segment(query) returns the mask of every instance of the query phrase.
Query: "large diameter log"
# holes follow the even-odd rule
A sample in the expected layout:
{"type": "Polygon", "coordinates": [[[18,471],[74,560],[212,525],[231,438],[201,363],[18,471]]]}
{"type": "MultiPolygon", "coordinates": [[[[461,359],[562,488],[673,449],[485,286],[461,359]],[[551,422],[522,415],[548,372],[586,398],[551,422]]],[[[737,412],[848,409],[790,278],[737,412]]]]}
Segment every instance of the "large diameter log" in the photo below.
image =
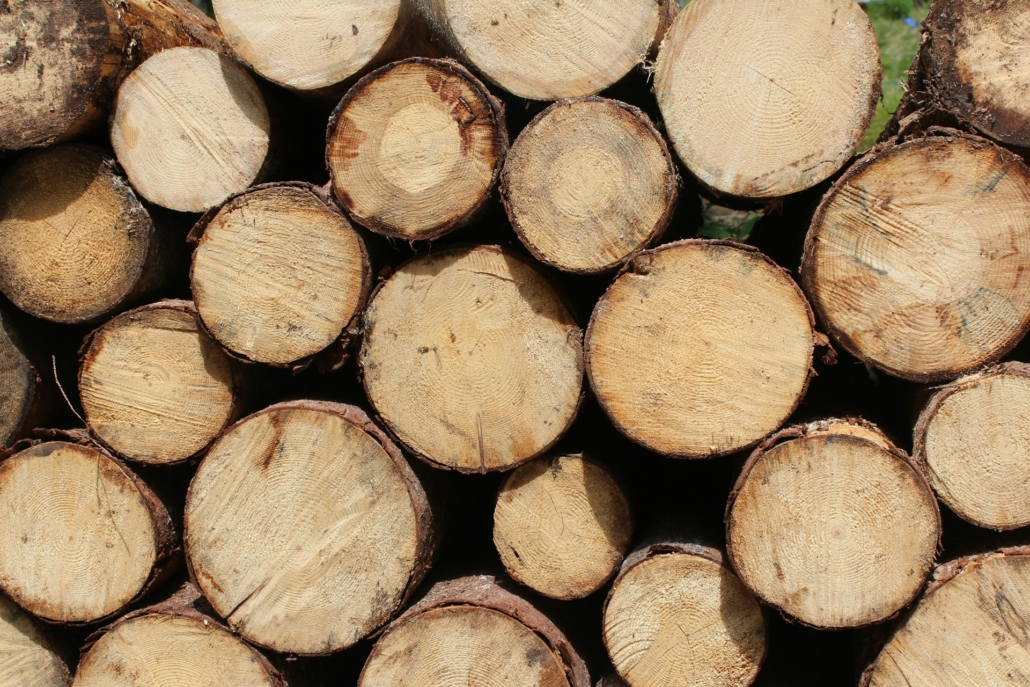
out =
{"type": "Polygon", "coordinates": [[[323,190],[300,183],[261,186],[234,197],[215,212],[203,217],[193,231],[198,238],[191,271],[192,296],[206,328],[228,351],[245,360],[282,366],[295,365],[318,354],[343,337],[362,308],[371,288],[371,269],[365,242],[323,190]]]}
{"type": "Polygon", "coordinates": [[[559,269],[581,273],[603,272],[612,269],[659,238],[669,224],[677,198],[676,170],[667,146],[646,115],[637,108],[617,101],[593,97],[580,100],[558,102],[544,110],[522,131],[509,152],[504,167],[501,192],[509,218],[524,245],[539,259],[559,269]]]}
{"type": "Polygon", "coordinates": [[[779,0],[757,4],[748,0],[694,0],[680,13],[663,42],[657,64],[654,88],[668,133],[684,165],[704,184],[719,193],[748,198],[772,198],[798,192],[827,179],[852,156],[872,120],[880,94],[881,70],[877,39],[864,10],[853,0],[779,0]]]}
{"type": "Polygon", "coordinates": [[[125,466],[92,446],[59,441],[43,443],[22,451],[0,463],[0,507],[6,515],[0,522],[0,589],[32,614],[57,623],[90,623],[118,613],[164,579],[173,568],[179,548],[173,522],[161,501],[125,466]]]}
{"type": "Polygon", "coordinates": [[[783,430],[752,453],[735,486],[727,507],[727,543],[730,560],[745,584],[761,599],[807,625],[820,628],[844,628],[865,626],[890,618],[915,599],[933,567],[941,532],[940,517],[935,497],[921,471],[874,426],[858,420],[829,420],[783,430]]]}
{"type": "Polygon", "coordinates": [[[77,323],[97,320],[140,298],[163,282],[169,264],[150,216],[123,177],[115,173],[112,162],[97,148],[69,144],[26,154],[0,180],[0,289],[16,306],[34,316],[62,323],[77,323]]]}
{"type": "Polygon", "coordinates": [[[392,63],[369,74],[348,91],[332,116],[328,127],[327,160],[335,195],[356,221],[375,232],[408,240],[436,238],[467,223],[487,199],[499,175],[508,144],[503,107],[473,75],[454,61],[417,58],[392,63]]]}
{"type": "Polygon", "coordinates": [[[578,411],[583,385],[582,334],[569,311],[548,282],[528,262],[494,245],[433,251],[402,266],[376,291],[364,317],[364,340],[359,356],[366,393],[387,426],[412,452],[436,467],[474,473],[511,469],[547,451],[570,426],[578,411]]]}
{"type": "Polygon", "coordinates": [[[9,0],[0,5],[0,150],[46,146],[103,123],[118,85],[139,62],[164,49],[184,45],[198,45],[217,50],[226,50],[216,24],[186,0],[77,0],[73,2],[37,2],[33,0],[9,0]]]}
{"type": "Polygon", "coordinates": [[[201,594],[191,585],[187,585],[165,602],[129,614],[106,628],[84,654],[79,664],[73,687],[252,687],[286,687],[282,677],[261,654],[232,634],[219,621],[197,608],[201,594]]]}
{"type": "Polygon", "coordinates": [[[193,576],[207,598],[232,629],[250,641],[283,654],[322,655],[348,648],[395,616],[427,571],[435,550],[434,522],[424,491],[399,450],[358,408],[336,404],[301,401],[273,406],[239,422],[214,443],[190,485],[185,509],[186,551],[193,576]]]}
{"type": "Polygon", "coordinates": [[[923,382],[949,380],[998,360],[1022,339],[1030,324],[1030,170],[1019,158],[983,139],[952,133],[874,149],[844,175],[825,196],[809,229],[801,268],[804,286],[830,335],[857,358],[904,379],[923,382]]]}
{"type": "Polygon", "coordinates": [[[26,353],[25,343],[10,315],[0,308],[0,447],[8,445],[17,439],[24,438],[38,423],[42,417],[44,400],[41,391],[41,378],[26,353]]]}
{"type": "Polygon", "coordinates": [[[111,144],[130,181],[143,197],[160,206],[183,212],[203,212],[251,186],[267,171],[271,131],[270,116],[261,92],[250,75],[230,58],[206,48],[184,47],[164,51],[147,60],[128,76],[119,88],[111,126],[111,144]]]}
{"type": "Polygon", "coordinates": [[[724,563],[720,552],[697,545],[671,543],[654,545],[633,554],[624,563],[604,606],[603,639],[614,667],[628,687],[690,687],[694,685],[708,685],[714,687],[746,687],[753,682],[765,658],[767,641],[764,615],[756,599],[724,563]]]}
{"type": "Polygon", "coordinates": [[[71,682],[71,677],[64,662],[54,651],[50,643],[28,614],[6,597],[0,595],[0,687],[67,687],[71,682]]]}
{"type": "Polygon", "coordinates": [[[489,577],[468,577],[435,585],[425,597],[392,623],[377,642],[362,671],[357,687],[464,687],[469,684],[514,687],[591,687],[586,666],[566,638],[554,624],[523,599],[502,589],[489,577]]]}
{"type": "Polygon", "coordinates": [[[211,443],[238,414],[242,386],[227,356],[201,327],[193,304],[186,301],[163,301],[121,314],[90,335],[79,374],[80,396],[88,428],[101,442],[125,459],[150,464],[173,464],[182,462],[199,453],[211,443]]]}
{"type": "Polygon", "coordinates": [[[1030,613],[1030,549],[1018,547],[958,560],[939,567],[924,598],[887,643],[863,677],[861,687],[953,687],[1026,684],[1030,679],[1030,655],[1027,650],[1026,620],[1030,613]]]}
{"type": "Polygon", "coordinates": [[[596,94],[616,82],[644,61],[652,44],[675,13],[674,0],[628,0],[618,3],[601,0],[519,0],[515,2],[494,0],[415,0],[434,30],[455,52],[493,83],[517,96],[533,100],[555,100],[596,94]]]}
{"type": "Polygon", "coordinates": [[[600,403],[617,428],[633,440],[658,453],[672,457],[701,458],[726,454],[754,445],[781,426],[798,405],[807,388],[812,369],[816,333],[812,313],[802,293],[786,271],[752,248],[725,241],[687,240],[649,250],[631,261],[596,305],[586,336],[586,362],[591,385],[600,403]]]}
{"type": "Polygon", "coordinates": [[[979,526],[1000,530],[1013,529],[1030,525],[1030,438],[1026,429],[1030,426],[1030,364],[1010,362],[960,379],[936,391],[921,414],[915,428],[913,458],[923,467],[940,499],[962,518],[979,526]]]}
{"type": "Polygon", "coordinates": [[[493,541],[502,562],[513,579],[549,597],[565,600],[582,598],[596,591],[614,575],[630,546],[633,533],[633,526],[628,499],[612,476],[598,464],[580,455],[571,455],[533,461],[515,470],[500,489],[494,513],[493,541]]]}

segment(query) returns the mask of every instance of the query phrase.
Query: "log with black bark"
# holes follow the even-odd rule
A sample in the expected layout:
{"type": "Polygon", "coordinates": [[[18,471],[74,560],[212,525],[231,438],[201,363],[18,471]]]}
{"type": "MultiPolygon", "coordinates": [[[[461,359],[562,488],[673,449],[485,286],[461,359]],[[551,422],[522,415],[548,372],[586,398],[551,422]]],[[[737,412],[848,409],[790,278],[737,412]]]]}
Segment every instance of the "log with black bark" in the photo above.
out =
{"type": "Polygon", "coordinates": [[[582,397],[583,377],[582,334],[567,307],[544,277],[529,262],[498,246],[456,247],[428,253],[402,265],[374,294],[364,317],[364,339],[358,359],[368,397],[391,432],[414,453],[434,466],[470,473],[509,470],[547,451],[574,421],[582,397]]]}
{"type": "Polygon", "coordinates": [[[590,687],[589,675],[585,664],[559,629],[525,600],[499,587],[492,577],[465,577],[436,585],[419,601],[389,626],[374,647],[359,678],[358,687],[462,687],[469,684],[504,685],[508,687],[590,687]]]}
{"type": "Polygon", "coordinates": [[[190,302],[169,300],[141,307],[118,316],[91,334],[84,350],[79,376],[80,396],[88,429],[105,445],[124,458],[137,462],[163,465],[180,463],[202,452],[240,413],[243,379],[219,346],[201,327],[195,307],[190,302]]]}
{"type": "Polygon", "coordinates": [[[55,440],[24,449],[0,463],[0,506],[7,515],[0,521],[0,589],[28,611],[53,623],[88,624],[117,614],[167,577],[180,563],[178,535],[168,511],[156,495],[124,465],[94,445],[55,440]]]}
{"type": "Polygon", "coordinates": [[[435,557],[436,533],[432,512],[421,484],[395,445],[359,408],[315,401],[299,401],[272,406],[237,423],[213,443],[190,485],[185,510],[186,551],[192,576],[215,610],[233,630],[251,642],[281,653],[323,656],[349,647],[392,619],[418,585],[435,557]]]}
{"type": "Polygon", "coordinates": [[[28,614],[9,599],[0,594],[0,687],[68,687],[71,683],[71,677],[66,664],[54,650],[49,640],[28,614]]]}
{"type": "Polygon", "coordinates": [[[74,136],[104,123],[119,84],[137,64],[164,49],[186,45],[195,45],[223,51],[227,50],[216,24],[186,0],[77,0],[73,2],[37,2],[33,0],[10,0],[0,5],[0,150],[45,146],[74,136]]]}
{"type": "Polygon", "coordinates": [[[875,148],[847,171],[824,197],[808,232],[801,269],[804,286],[829,334],[855,357],[903,379],[926,382],[950,380],[998,360],[1022,339],[1030,326],[1030,170],[1019,157],[981,138],[939,128],[931,135],[875,148]]]}
{"type": "Polygon", "coordinates": [[[365,242],[325,191],[309,184],[271,184],[245,191],[203,217],[190,235],[197,243],[190,276],[194,301],[206,329],[233,355],[248,361],[298,368],[330,347],[345,349],[354,320],[364,306],[373,281],[365,242]]]}
{"type": "Polygon", "coordinates": [[[871,625],[893,616],[915,599],[933,568],[941,534],[940,514],[932,490],[919,468],[873,425],[859,420],[828,420],[786,429],[767,440],[749,458],[731,494],[726,513],[728,557],[745,584],[762,600],[805,624],[821,628],[844,628],[871,625]]]}
{"type": "Polygon", "coordinates": [[[415,57],[386,65],[360,80],[343,98],[329,122],[326,158],[335,195],[357,222],[378,233],[408,240],[434,239],[467,223],[487,200],[500,174],[508,144],[503,106],[468,70],[452,60],[433,60],[415,57]]]}

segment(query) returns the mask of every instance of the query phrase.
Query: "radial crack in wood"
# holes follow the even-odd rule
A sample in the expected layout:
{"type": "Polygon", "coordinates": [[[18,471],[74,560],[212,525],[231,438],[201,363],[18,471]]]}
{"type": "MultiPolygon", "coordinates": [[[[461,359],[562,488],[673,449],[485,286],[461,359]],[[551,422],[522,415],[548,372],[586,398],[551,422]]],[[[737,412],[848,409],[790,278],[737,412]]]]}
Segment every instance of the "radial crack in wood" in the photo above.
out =
{"type": "Polygon", "coordinates": [[[67,687],[71,682],[71,676],[64,662],[54,651],[50,643],[28,614],[6,597],[0,596],[0,687],[67,687]]]}

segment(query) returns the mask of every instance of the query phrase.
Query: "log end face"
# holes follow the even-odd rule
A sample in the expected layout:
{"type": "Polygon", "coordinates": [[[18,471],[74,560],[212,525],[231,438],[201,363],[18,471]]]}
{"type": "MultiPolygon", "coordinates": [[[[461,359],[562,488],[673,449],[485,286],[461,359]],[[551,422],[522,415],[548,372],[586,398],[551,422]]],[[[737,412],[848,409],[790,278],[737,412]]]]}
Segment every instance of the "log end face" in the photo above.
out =
{"type": "Polygon", "coordinates": [[[9,315],[0,310],[0,446],[7,445],[20,436],[26,429],[30,411],[37,394],[37,373],[23,351],[19,336],[9,315]]]}
{"type": "Polygon", "coordinates": [[[67,687],[72,683],[67,667],[54,651],[49,642],[28,614],[7,598],[0,596],[0,638],[4,659],[3,673],[0,677],[0,684],[11,687],[26,685],[34,687],[67,687]]]}

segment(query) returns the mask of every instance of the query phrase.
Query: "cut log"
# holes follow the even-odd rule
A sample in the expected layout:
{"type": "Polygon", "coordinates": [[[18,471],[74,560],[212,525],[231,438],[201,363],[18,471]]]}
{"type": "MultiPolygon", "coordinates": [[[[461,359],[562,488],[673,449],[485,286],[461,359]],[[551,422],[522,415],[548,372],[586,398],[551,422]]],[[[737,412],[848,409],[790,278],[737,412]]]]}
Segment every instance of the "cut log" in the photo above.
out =
{"type": "Polygon", "coordinates": [[[940,499],[962,518],[978,526],[1000,530],[1008,530],[1030,525],[1030,383],[1030,364],[1011,362],[963,378],[938,390],[921,413],[915,429],[913,457],[924,469],[940,499]]]}
{"type": "Polygon", "coordinates": [[[395,444],[357,408],[336,404],[301,401],[273,406],[241,421],[216,441],[201,464],[189,488],[185,512],[186,550],[193,575],[207,599],[233,630],[254,643],[282,653],[320,655],[346,649],[390,620],[419,584],[432,561],[435,548],[434,521],[423,489],[395,444]]]}
{"type": "Polygon", "coordinates": [[[688,240],[662,246],[632,260],[597,304],[586,335],[586,366],[596,397],[617,428],[633,440],[664,456],[701,458],[731,453],[754,445],[781,426],[798,405],[808,386],[816,337],[811,311],[802,293],[786,271],[752,248],[725,241],[688,240]]]}
{"type": "Polygon", "coordinates": [[[390,625],[376,644],[359,678],[358,687],[464,687],[470,684],[515,687],[591,687],[586,665],[556,626],[526,601],[502,589],[489,577],[468,577],[435,585],[425,597],[390,625]]]}
{"type": "Polygon", "coordinates": [[[832,175],[853,155],[871,122],[880,96],[881,68],[876,35],[863,9],[853,0],[779,0],[757,4],[748,0],[695,0],[677,17],[662,46],[657,63],[655,90],[666,128],[680,158],[698,179],[717,193],[750,198],[776,198],[808,189],[832,175]]]}
{"type": "Polygon", "coordinates": [[[596,591],[614,575],[630,546],[633,532],[629,502],[612,476],[598,464],[578,454],[534,461],[516,470],[504,483],[498,497],[494,514],[493,540],[504,566],[515,580],[549,597],[565,600],[582,598],[596,591]]]}
{"type": "Polygon", "coordinates": [[[377,233],[409,240],[436,238],[466,223],[486,201],[499,175],[508,144],[503,107],[473,75],[453,61],[412,58],[389,64],[363,78],[347,93],[330,119],[326,156],[335,195],[356,221],[377,233]]]}
{"type": "Polygon", "coordinates": [[[916,598],[933,567],[942,529],[936,500],[922,472],[873,425],[859,420],[828,420],[787,429],[770,438],[750,456],[731,494],[727,510],[727,543],[730,560],[745,584],[762,600],[805,624],[819,628],[850,628],[874,624],[894,615],[916,598]]]}
{"type": "Polygon", "coordinates": [[[582,100],[557,102],[542,112],[522,131],[508,155],[502,176],[502,196],[511,222],[523,243],[539,260],[563,270],[581,273],[603,272],[612,269],[659,238],[669,224],[677,198],[676,170],[666,145],[645,114],[637,108],[618,101],[591,97],[582,100]]]}
{"type": "Polygon", "coordinates": [[[73,687],[229,687],[285,687],[285,683],[266,658],[228,631],[218,620],[197,609],[200,593],[191,585],[186,585],[182,590],[164,603],[129,614],[106,628],[81,658],[73,687]]]}
{"type": "Polygon", "coordinates": [[[242,383],[235,375],[229,359],[201,327],[193,304],[185,301],[164,301],[119,315],[92,334],[85,352],[79,374],[80,396],[88,427],[102,443],[125,459],[150,464],[173,464],[182,462],[202,452],[238,414],[242,383]]]}
{"type": "Polygon", "coordinates": [[[228,42],[239,56],[261,76],[284,87],[307,93],[322,91],[338,84],[359,71],[375,58],[394,30],[402,4],[401,0],[317,0],[300,5],[269,0],[258,2],[251,0],[213,0],[212,4],[218,23],[228,42]]]}
{"type": "Polygon", "coordinates": [[[57,623],[88,623],[112,616],[142,596],[174,569],[179,551],[177,536],[171,519],[163,504],[128,468],[93,446],[58,441],[43,443],[17,453],[0,464],[0,508],[6,515],[0,521],[0,589],[32,614],[57,623]]]}
{"type": "Polygon", "coordinates": [[[194,300],[207,330],[233,354],[246,360],[282,366],[295,365],[319,353],[344,336],[353,318],[359,314],[371,288],[371,269],[364,241],[322,189],[300,183],[262,186],[234,197],[215,213],[204,216],[193,232],[200,235],[193,258],[191,281],[194,300]]]}
{"type": "Polygon", "coordinates": [[[633,554],[624,563],[605,604],[602,636],[614,667],[629,687],[689,687],[695,685],[709,685],[713,687],[746,687],[753,682],[766,656],[766,629],[762,610],[754,597],[724,564],[720,553],[706,547],[676,543],[654,545],[633,554]]]}
{"type": "Polygon", "coordinates": [[[71,144],[29,154],[20,159],[0,181],[0,289],[15,305],[34,316],[62,323],[78,323],[98,320],[146,294],[163,281],[169,265],[160,253],[159,240],[149,214],[123,178],[114,173],[113,164],[99,149],[71,144]]]}
{"type": "Polygon", "coordinates": [[[970,685],[1015,685],[1030,682],[1030,653],[1027,649],[1025,619],[1030,612],[1030,548],[1016,548],[958,560],[939,567],[924,597],[911,615],[891,638],[863,677],[861,687],[956,687],[970,685]]]}
{"type": "Polygon", "coordinates": [[[119,84],[139,62],[164,49],[184,45],[197,45],[217,50],[227,50],[215,23],[186,0],[77,0],[73,2],[38,2],[34,0],[8,0],[0,6],[0,149],[19,149],[49,145],[61,139],[67,139],[104,122],[119,84]]]}
{"type": "Polygon", "coordinates": [[[899,145],[874,149],[852,168],[832,187],[817,211],[806,240],[802,269],[804,286],[829,333],[855,357],[903,379],[922,382],[950,380],[995,361],[1014,347],[1030,327],[1030,170],[1018,157],[980,138],[954,133],[920,138],[899,145]]]}
{"type": "Polygon", "coordinates": [[[67,687],[72,681],[66,664],[53,650],[50,643],[28,614],[7,598],[0,595],[0,687],[67,687]]]}
{"type": "Polygon", "coordinates": [[[111,126],[111,142],[120,163],[135,188],[150,202],[180,212],[203,212],[254,184],[267,170],[271,133],[270,117],[262,95],[253,79],[244,69],[225,56],[205,48],[183,47],[160,52],[133,71],[119,88],[111,126]]]}
{"type": "Polygon", "coordinates": [[[593,95],[613,84],[643,62],[656,38],[660,36],[675,13],[674,0],[629,0],[619,3],[597,0],[416,0],[433,30],[458,55],[494,84],[517,96],[533,100],[551,100],[593,95]]]}
{"type": "Polygon", "coordinates": [[[24,342],[10,315],[0,309],[0,447],[6,446],[18,439],[25,438],[29,432],[36,427],[44,412],[44,401],[41,391],[41,380],[36,370],[27,356],[24,342]]]}
{"type": "Polygon", "coordinates": [[[458,247],[421,256],[402,266],[376,291],[364,318],[364,338],[359,358],[368,397],[393,434],[416,455],[434,466],[464,472],[506,471],[547,451],[574,421],[582,397],[583,375],[582,334],[569,311],[544,277],[528,263],[495,245],[472,248],[458,247]]]}

